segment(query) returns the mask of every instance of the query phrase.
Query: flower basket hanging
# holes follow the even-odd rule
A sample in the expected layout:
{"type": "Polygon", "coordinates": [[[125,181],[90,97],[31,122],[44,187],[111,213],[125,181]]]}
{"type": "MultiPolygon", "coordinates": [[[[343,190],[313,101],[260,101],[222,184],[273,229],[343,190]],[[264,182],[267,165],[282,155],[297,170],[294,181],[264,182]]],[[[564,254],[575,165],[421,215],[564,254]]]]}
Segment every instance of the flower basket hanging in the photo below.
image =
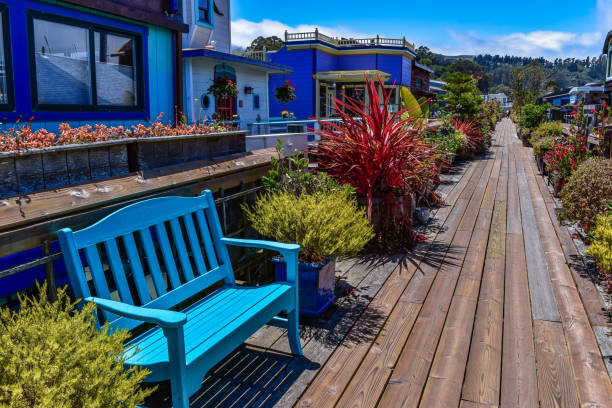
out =
{"type": "Polygon", "coordinates": [[[286,80],[283,86],[277,87],[274,95],[275,99],[281,103],[286,104],[295,100],[296,98],[295,90],[295,86],[290,84],[290,80],[286,80]]]}
{"type": "Polygon", "coordinates": [[[214,79],[214,80],[212,85],[208,88],[208,94],[211,94],[216,97],[228,96],[232,98],[236,97],[239,92],[237,87],[235,81],[227,78],[222,77],[218,77],[214,79]]]}

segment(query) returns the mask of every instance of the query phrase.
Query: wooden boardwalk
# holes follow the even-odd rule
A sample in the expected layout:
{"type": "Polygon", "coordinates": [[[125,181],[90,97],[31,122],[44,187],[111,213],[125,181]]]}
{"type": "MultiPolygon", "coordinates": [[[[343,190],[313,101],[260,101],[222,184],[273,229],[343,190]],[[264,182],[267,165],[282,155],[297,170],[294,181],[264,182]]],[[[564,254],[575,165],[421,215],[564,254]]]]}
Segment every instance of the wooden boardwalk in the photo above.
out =
{"type": "Polygon", "coordinates": [[[558,224],[554,212],[554,203],[536,169],[530,151],[519,143],[512,123],[507,119],[499,124],[490,156],[470,163],[453,184],[441,187],[447,204],[438,210],[428,232],[429,240],[401,259],[339,263],[339,273],[350,294],[337,300],[332,309],[319,321],[305,321],[301,329],[304,358],[291,357],[283,329],[264,327],[209,374],[191,404],[195,407],[419,407],[612,407],[612,387],[592,327],[610,328],[593,284],[577,272],[573,261],[576,253],[567,230],[558,224]]]}

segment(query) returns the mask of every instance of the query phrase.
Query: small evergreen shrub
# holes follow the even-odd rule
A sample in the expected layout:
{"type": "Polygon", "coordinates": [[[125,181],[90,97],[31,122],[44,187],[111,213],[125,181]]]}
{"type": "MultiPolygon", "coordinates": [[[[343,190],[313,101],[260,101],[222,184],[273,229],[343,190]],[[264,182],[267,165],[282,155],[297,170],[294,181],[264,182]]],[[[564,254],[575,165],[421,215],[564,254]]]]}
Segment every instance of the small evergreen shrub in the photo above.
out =
{"type": "Polygon", "coordinates": [[[449,131],[437,132],[429,137],[430,143],[439,151],[450,154],[455,154],[466,146],[467,142],[467,136],[460,131],[450,130],[449,131]]]}
{"type": "Polygon", "coordinates": [[[586,252],[589,255],[596,261],[598,269],[600,273],[600,278],[606,283],[608,290],[612,289],[612,211],[611,211],[606,214],[602,214],[598,216],[595,227],[592,232],[593,242],[586,252]]]}
{"type": "Polygon", "coordinates": [[[520,113],[520,124],[523,128],[530,129],[536,129],[539,125],[545,118],[546,113],[549,106],[548,104],[544,105],[525,104],[520,113]]]}
{"type": "Polygon", "coordinates": [[[612,201],[612,160],[606,159],[595,159],[587,161],[580,165],[570,177],[568,182],[561,192],[561,197],[565,211],[565,215],[568,219],[579,222],[581,227],[587,232],[594,226],[597,216],[604,213],[607,209],[608,203],[612,201]]]}
{"type": "Polygon", "coordinates": [[[247,218],[261,235],[267,238],[286,243],[296,243],[301,246],[300,261],[318,263],[333,254],[342,257],[356,255],[374,236],[365,212],[358,204],[352,192],[345,189],[331,192],[317,192],[313,194],[296,194],[282,190],[265,193],[255,203],[252,209],[244,208],[247,218]]]}
{"type": "Polygon", "coordinates": [[[533,152],[536,157],[541,158],[549,151],[553,149],[553,144],[555,141],[555,137],[544,137],[539,139],[533,143],[533,152]]]}
{"type": "Polygon", "coordinates": [[[551,122],[544,122],[539,125],[531,134],[530,142],[533,146],[539,140],[546,137],[563,137],[563,126],[561,122],[557,121],[551,122]]]}
{"type": "Polygon", "coordinates": [[[147,370],[133,368],[129,370],[124,369],[123,345],[129,335],[127,331],[113,331],[106,325],[101,331],[97,328],[94,314],[95,304],[84,305],[80,311],[76,310],[76,302],[72,302],[64,290],[59,290],[57,301],[52,302],[47,299],[45,284],[39,287],[40,299],[20,297],[20,308],[15,313],[4,307],[0,312],[0,406],[15,408],[37,407],[44,408],[100,408],[135,407],[143,402],[155,389],[141,389],[140,384],[148,374],[147,370]]]}

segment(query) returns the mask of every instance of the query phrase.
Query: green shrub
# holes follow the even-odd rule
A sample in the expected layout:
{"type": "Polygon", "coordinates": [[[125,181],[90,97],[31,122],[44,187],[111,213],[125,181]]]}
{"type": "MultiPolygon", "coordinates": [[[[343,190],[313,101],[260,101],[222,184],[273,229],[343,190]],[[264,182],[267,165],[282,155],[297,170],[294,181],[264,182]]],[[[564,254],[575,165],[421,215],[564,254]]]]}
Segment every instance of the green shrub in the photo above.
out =
{"type": "Polygon", "coordinates": [[[278,139],[276,147],[278,157],[271,156],[272,169],[269,171],[268,176],[262,178],[262,182],[268,191],[290,191],[300,195],[303,192],[309,194],[320,191],[331,191],[345,189],[350,189],[350,186],[340,184],[325,173],[315,173],[308,170],[309,160],[305,157],[296,149],[290,157],[283,158],[284,150],[282,141],[278,139]]]}
{"type": "Polygon", "coordinates": [[[140,384],[149,372],[143,369],[124,370],[123,344],[128,337],[128,331],[112,331],[106,326],[101,330],[97,329],[93,304],[84,305],[80,311],[76,310],[76,302],[71,302],[64,289],[59,291],[57,302],[48,301],[46,294],[46,284],[39,287],[40,299],[20,297],[20,311],[12,312],[7,308],[0,310],[0,406],[15,408],[36,407],[47,408],[134,407],[143,403],[145,399],[154,389],[141,390],[140,384]]]}
{"type": "Polygon", "coordinates": [[[553,149],[553,144],[556,140],[555,137],[544,137],[539,139],[533,143],[533,152],[536,157],[542,158],[548,151],[553,149]]]}
{"type": "Polygon", "coordinates": [[[595,226],[592,232],[593,242],[586,252],[586,253],[594,258],[602,275],[607,276],[612,274],[612,212],[606,214],[602,214],[598,216],[595,226]]]}
{"type": "Polygon", "coordinates": [[[566,217],[571,220],[578,221],[583,229],[588,232],[593,226],[598,215],[603,214],[606,210],[609,202],[612,201],[612,161],[608,159],[595,159],[587,161],[580,165],[574,173],[570,177],[568,182],[562,191],[561,196],[566,217]]]}
{"type": "Polygon", "coordinates": [[[557,121],[551,122],[544,122],[539,125],[531,134],[530,142],[533,146],[539,139],[546,137],[563,137],[563,126],[561,122],[557,121]]]}
{"type": "Polygon", "coordinates": [[[360,208],[353,194],[348,189],[330,192],[319,192],[312,194],[296,194],[284,191],[268,192],[261,196],[255,203],[252,209],[244,208],[248,219],[259,233],[265,237],[276,241],[301,244],[300,260],[306,262],[318,262],[332,255],[342,256],[355,256],[374,236],[364,210],[360,208]]]}
{"type": "Polygon", "coordinates": [[[531,129],[535,129],[545,118],[546,113],[549,106],[547,105],[540,105],[526,104],[522,109],[520,115],[520,125],[524,128],[531,129]]]}
{"type": "Polygon", "coordinates": [[[448,130],[443,132],[437,132],[429,137],[430,143],[435,146],[437,150],[450,154],[454,154],[464,148],[467,142],[467,136],[459,131],[452,130],[448,130]]]}

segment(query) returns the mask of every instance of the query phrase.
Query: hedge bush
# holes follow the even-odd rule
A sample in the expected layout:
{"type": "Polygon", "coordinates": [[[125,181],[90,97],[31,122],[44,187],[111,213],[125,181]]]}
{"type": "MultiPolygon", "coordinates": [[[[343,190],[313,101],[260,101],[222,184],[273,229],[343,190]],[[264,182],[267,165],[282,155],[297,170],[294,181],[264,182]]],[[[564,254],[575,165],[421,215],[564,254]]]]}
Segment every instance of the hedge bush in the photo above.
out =
{"type": "Polygon", "coordinates": [[[568,182],[561,192],[561,197],[565,211],[565,215],[568,219],[579,222],[580,226],[587,232],[594,226],[597,216],[604,213],[607,209],[608,203],[612,202],[612,161],[608,159],[592,159],[581,164],[571,176],[568,182]]]}
{"type": "Polygon", "coordinates": [[[530,143],[533,145],[540,139],[547,137],[561,137],[563,134],[563,127],[562,123],[558,121],[552,122],[545,122],[540,124],[531,134],[530,143]]]}
{"type": "Polygon", "coordinates": [[[592,232],[593,240],[591,246],[587,249],[586,253],[594,258],[597,263],[598,268],[603,278],[609,277],[612,272],[612,212],[606,214],[602,214],[598,216],[595,227],[592,232]]]}
{"type": "Polygon", "coordinates": [[[254,229],[267,238],[286,243],[296,243],[301,246],[300,260],[306,262],[319,262],[332,255],[342,256],[355,256],[375,236],[364,211],[358,204],[352,192],[347,189],[329,192],[319,192],[312,194],[296,194],[285,191],[277,191],[266,193],[257,200],[252,209],[244,207],[247,217],[254,229]]]}
{"type": "Polygon", "coordinates": [[[0,406],[15,408],[35,407],[40,408],[100,408],[135,407],[142,404],[145,398],[153,392],[153,388],[141,389],[140,384],[148,374],[147,370],[134,368],[124,370],[124,343],[129,335],[127,331],[113,331],[106,325],[99,331],[93,312],[96,307],[92,304],[84,305],[81,310],[76,310],[77,302],[72,302],[64,290],[59,290],[57,301],[51,302],[46,295],[46,284],[39,287],[40,298],[20,297],[20,308],[15,313],[4,307],[0,312],[0,406]]]}
{"type": "Polygon", "coordinates": [[[533,143],[533,152],[535,156],[541,158],[549,151],[553,149],[553,144],[555,141],[555,137],[544,137],[539,139],[533,143]]]}

